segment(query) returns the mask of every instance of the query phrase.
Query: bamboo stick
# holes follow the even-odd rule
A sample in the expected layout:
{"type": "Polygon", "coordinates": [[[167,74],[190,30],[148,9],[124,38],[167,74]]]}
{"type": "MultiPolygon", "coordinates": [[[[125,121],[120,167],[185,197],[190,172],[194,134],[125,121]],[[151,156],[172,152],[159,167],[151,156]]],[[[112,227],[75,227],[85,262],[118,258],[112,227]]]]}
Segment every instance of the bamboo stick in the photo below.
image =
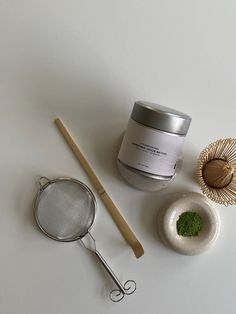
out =
{"type": "Polygon", "coordinates": [[[90,179],[105,205],[120,231],[124,238],[131,247],[136,257],[137,258],[141,257],[144,253],[144,249],[132,230],[110,197],[105,190],[103,186],[85,157],[80,150],[78,146],[61,119],[57,118],[55,121],[55,123],[72,151],[84,169],[90,179]]]}

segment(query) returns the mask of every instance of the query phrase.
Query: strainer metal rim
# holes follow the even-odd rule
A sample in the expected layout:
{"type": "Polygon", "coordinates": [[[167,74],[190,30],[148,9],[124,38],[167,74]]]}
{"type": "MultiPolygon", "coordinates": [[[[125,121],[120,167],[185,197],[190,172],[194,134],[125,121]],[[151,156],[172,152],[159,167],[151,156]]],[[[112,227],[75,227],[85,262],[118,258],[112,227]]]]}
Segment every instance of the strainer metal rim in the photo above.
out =
{"type": "Polygon", "coordinates": [[[42,232],[48,237],[59,242],[71,242],[79,240],[83,238],[91,229],[94,223],[96,217],[97,203],[95,196],[91,189],[84,183],[76,179],[69,177],[59,177],[54,179],[50,179],[46,177],[42,177],[39,179],[39,183],[40,187],[36,196],[34,204],[34,214],[37,225],[42,232]],[[69,238],[67,239],[60,239],[57,237],[53,236],[46,231],[42,226],[38,218],[37,213],[38,209],[38,205],[42,197],[42,194],[47,187],[55,183],[60,182],[62,182],[65,181],[73,182],[83,187],[90,195],[93,201],[94,205],[94,213],[93,218],[90,224],[90,225],[84,233],[78,236],[69,238]],[[47,181],[43,184],[41,183],[40,179],[43,179],[47,181]]]}

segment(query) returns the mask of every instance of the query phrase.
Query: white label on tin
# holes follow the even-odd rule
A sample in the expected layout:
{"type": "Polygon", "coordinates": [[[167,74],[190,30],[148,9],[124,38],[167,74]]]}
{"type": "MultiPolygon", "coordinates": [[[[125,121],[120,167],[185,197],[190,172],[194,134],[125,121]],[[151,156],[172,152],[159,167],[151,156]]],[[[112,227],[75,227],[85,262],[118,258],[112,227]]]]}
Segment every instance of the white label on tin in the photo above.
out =
{"type": "Polygon", "coordinates": [[[185,136],[182,136],[164,132],[141,125],[130,119],[120,150],[118,157],[120,161],[127,165],[145,172],[157,175],[170,176],[174,175],[175,171],[176,163],[180,155],[185,136]]]}

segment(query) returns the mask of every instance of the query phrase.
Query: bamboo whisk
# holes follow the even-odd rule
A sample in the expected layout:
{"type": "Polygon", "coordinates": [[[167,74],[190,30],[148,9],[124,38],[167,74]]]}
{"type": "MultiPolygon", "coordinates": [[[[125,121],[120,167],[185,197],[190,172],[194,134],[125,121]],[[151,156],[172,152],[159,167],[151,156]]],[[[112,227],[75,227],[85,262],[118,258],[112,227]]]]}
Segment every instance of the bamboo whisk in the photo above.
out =
{"type": "Polygon", "coordinates": [[[211,144],[206,148],[202,151],[198,159],[196,173],[196,179],[199,184],[201,188],[203,193],[212,200],[218,203],[226,205],[226,206],[236,204],[236,139],[229,138],[227,139],[221,139],[211,144]]]}

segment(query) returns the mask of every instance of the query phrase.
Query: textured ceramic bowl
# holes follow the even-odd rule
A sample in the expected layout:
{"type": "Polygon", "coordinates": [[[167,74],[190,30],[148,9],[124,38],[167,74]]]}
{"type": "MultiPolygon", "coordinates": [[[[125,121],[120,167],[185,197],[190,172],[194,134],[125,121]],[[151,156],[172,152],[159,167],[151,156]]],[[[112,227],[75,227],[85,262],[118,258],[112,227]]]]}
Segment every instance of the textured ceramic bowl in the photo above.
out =
{"type": "Polygon", "coordinates": [[[161,218],[159,217],[158,221],[159,233],[163,242],[179,253],[186,255],[193,255],[201,253],[205,251],[211,247],[217,239],[220,229],[220,219],[217,211],[214,205],[211,201],[201,194],[195,193],[185,193],[187,194],[182,194],[179,198],[172,202],[166,209],[161,218]],[[198,236],[194,236],[190,237],[179,236],[177,232],[176,224],[181,214],[187,211],[192,211],[198,213],[202,217],[203,223],[203,227],[198,236]]]}

